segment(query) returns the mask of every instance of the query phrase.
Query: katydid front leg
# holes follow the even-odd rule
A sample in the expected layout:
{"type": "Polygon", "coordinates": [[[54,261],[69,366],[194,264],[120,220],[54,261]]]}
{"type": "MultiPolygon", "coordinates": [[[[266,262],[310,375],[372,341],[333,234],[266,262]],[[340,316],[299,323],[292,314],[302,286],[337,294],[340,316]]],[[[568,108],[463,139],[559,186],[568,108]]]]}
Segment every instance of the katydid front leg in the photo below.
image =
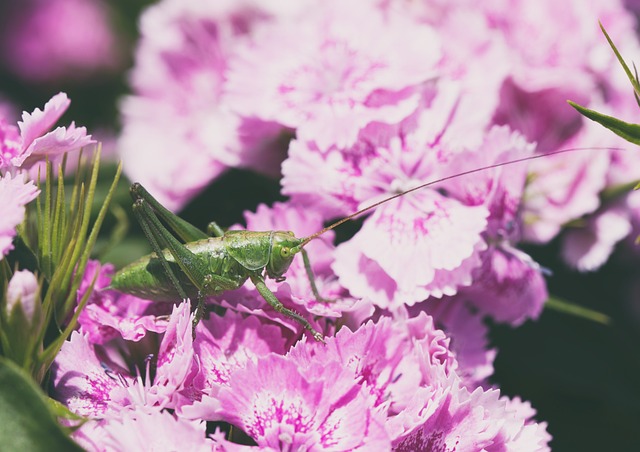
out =
{"type": "Polygon", "coordinates": [[[257,273],[250,274],[250,278],[258,291],[267,303],[280,313],[295,320],[311,333],[315,340],[319,341],[324,343],[323,335],[314,329],[310,323],[306,319],[296,312],[285,307],[269,289],[266,285],[262,276],[257,273]]]}
{"type": "Polygon", "coordinates": [[[325,298],[320,295],[315,282],[315,277],[313,273],[308,255],[305,249],[301,249],[301,252],[305,269],[310,285],[313,294],[317,301],[322,302],[331,303],[337,301],[334,299],[329,299],[325,298]]]}

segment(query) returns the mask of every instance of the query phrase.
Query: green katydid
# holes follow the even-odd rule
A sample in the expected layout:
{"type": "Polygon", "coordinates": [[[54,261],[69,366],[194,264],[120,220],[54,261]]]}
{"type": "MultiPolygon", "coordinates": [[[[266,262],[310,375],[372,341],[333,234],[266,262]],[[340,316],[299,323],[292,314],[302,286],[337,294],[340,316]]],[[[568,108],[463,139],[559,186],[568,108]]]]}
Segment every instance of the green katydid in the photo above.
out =
{"type": "Polygon", "coordinates": [[[296,254],[301,253],[313,294],[319,301],[324,301],[318,293],[307,254],[303,248],[306,244],[330,230],[382,204],[429,186],[455,178],[499,167],[578,150],[582,148],[572,148],[498,163],[466,171],[424,183],[371,204],[307,237],[297,238],[292,231],[224,231],[215,223],[210,223],[207,234],[166,209],[138,183],[131,185],[131,194],[134,200],[134,212],[154,252],[123,268],[114,275],[109,288],[151,300],[174,302],[179,299],[194,298],[198,301],[194,323],[194,328],[203,316],[205,298],[239,288],[250,279],[262,297],[276,311],[296,321],[309,331],[316,340],[323,341],[323,335],[314,329],[310,322],[298,313],[285,307],[269,289],[265,283],[265,277],[279,282],[284,281],[286,273],[296,254]],[[185,243],[180,242],[169,229],[185,243]],[[168,228],[160,220],[164,221],[168,228]]]}

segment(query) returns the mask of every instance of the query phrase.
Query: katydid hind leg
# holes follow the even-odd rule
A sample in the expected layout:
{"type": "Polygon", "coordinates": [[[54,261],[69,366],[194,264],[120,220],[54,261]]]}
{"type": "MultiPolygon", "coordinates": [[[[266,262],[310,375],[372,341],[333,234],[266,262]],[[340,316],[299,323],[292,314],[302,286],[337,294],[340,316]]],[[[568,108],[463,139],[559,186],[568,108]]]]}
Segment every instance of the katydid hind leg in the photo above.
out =
{"type": "Polygon", "coordinates": [[[165,259],[162,247],[157,238],[158,234],[153,225],[148,219],[149,213],[144,202],[137,199],[133,206],[133,213],[141,227],[154,252],[160,261],[166,276],[168,277],[182,299],[188,298],[184,289],[166,259],[165,259]]]}
{"type": "Polygon", "coordinates": [[[323,335],[319,332],[315,330],[311,324],[306,319],[296,312],[285,307],[269,289],[266,285],[264,279],[257,272],[250,275],[251,280],[258,291],[267,303],[271,306],[278,312],[298,322],[311,333],[315,340],[324,343],[323,335]]]}
{"type": "MultiPolygon", "coordinates": [[[[167,269],[167,274],[175,284],[177,280],[176,276],[171,277],[172,272],[166,260],[162,251],[162,247],[167,248],[180,268],[198,290],[202,291],[208,270],[206,264],[192,252],[176,239],[166,227],[161,223],[153,209],[148,205],[144,199],[138,199],[134,204],[134,210],[139,221],[148,232],[145,232],[152,245],[157,256],[163,264],[163,268],[167,269]]],[[[182,288],[178,290],[182,294],[186,293],[182,288]]]]}
{"type": "Polygon", "coordinates": [[[172,231],[185,242],[190,242],[208,238],[206,234],[195,226],[171,212],[158,201],[139,183],[133,183],[130,188],[130,193],[134,201],[142,199],[152,208],[158,218],[165,222],[172,231]]]}
{"type": "Polygon", "coordinates": [[[318,291],[315,278],[308,255],[305,249],[301,249],[301,252],[305,269],[310,285],[313,294],[317,301],[320,302],[331,303],[337,301],[334,299],[328,299],[321,296],[318,291]]]}

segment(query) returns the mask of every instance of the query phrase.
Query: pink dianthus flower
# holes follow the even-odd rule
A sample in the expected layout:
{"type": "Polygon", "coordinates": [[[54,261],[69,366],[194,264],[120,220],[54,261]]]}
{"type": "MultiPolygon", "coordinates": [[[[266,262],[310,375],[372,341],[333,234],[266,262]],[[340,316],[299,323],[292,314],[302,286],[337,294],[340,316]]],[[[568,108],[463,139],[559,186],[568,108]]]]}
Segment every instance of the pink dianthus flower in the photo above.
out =
{"type": "Polygon", "coordinates": [[[24,221],[25,211],[25,205],[37,197],[39,191],[32,181],[25,182],[22,175],[13,176],[9,173],[4,176],[0,175],[0,206],[2,206],[2,215],[0,215],[0,260],[10,251],[14,248],[12,242],[16,234],[16,227],[24,221]]]}
{"type": "Polygon", "coordinates": [[[436,75],[435,66],[440,57],[440,42],[433,30],[414,21],[409,15],[400,13],[385,14],[371,2],[361,1],[340,2],[332,0],[311,3],[300,15],[265,24],[257,30],[254,38],[239,49],[232,61],[226,86],[227,102],[241,115],[278,123],[296,129],[298,139],[314,141],[322,152],[332,146],[349,147],[355,143],[360,130],[373,121],[394,124],[409,116],[418,106],[420,99],[420,84],[436,75]]]}
{"type": "Polygon", "coordinates": [[[22,121],[18,121],[18,127],[6,123],[0,117],[0,167],[0,171],[20,169],[28,169],[38,162],[73,150],[77,150],[85,146],[95,143],[84,127],[76,127],[74,121],[67,127],[58,127],[50,132],[50,130],[68,108],[70,101],[65,93],[59,93],[51,98],[45,105],[43,111],[37,108],[31,113],[23,112],[22,121]]]}
{"type": "Polygon", "coordinates": [[[211,181],[229,167],[253,166],[272,174],[277,172],[277,155],[269,151],[271,144],[277,142],[282,126],[249,118],[245,121],[238,117],[222,99],[223,86],[227,77],[228,60],[240,44],[250,35],[255,24],[268,19],[279,10],[251,1],[232,1],[205,3],[195,0],[184,1],[166,0],[148,8],[141,16],[141,36],[131,77],[134,93],[122,101],[123,129],[118,145],[125,171],[130,179],[141,182],[167,208],[175,210],[181,207],[211,181]]]}

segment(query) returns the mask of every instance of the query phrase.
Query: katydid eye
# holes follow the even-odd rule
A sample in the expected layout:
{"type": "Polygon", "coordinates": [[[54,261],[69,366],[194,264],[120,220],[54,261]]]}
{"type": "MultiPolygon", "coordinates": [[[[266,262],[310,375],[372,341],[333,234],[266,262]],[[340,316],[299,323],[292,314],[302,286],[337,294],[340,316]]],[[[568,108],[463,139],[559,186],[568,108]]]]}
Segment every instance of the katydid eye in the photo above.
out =
{"type": "Polygon", "coordinates": [[[290,253],[290,248],[286,247],[282,247],[284,248],[281,248],[281,257],[285,257],[283,258],[289,257],[290,253]]]}

